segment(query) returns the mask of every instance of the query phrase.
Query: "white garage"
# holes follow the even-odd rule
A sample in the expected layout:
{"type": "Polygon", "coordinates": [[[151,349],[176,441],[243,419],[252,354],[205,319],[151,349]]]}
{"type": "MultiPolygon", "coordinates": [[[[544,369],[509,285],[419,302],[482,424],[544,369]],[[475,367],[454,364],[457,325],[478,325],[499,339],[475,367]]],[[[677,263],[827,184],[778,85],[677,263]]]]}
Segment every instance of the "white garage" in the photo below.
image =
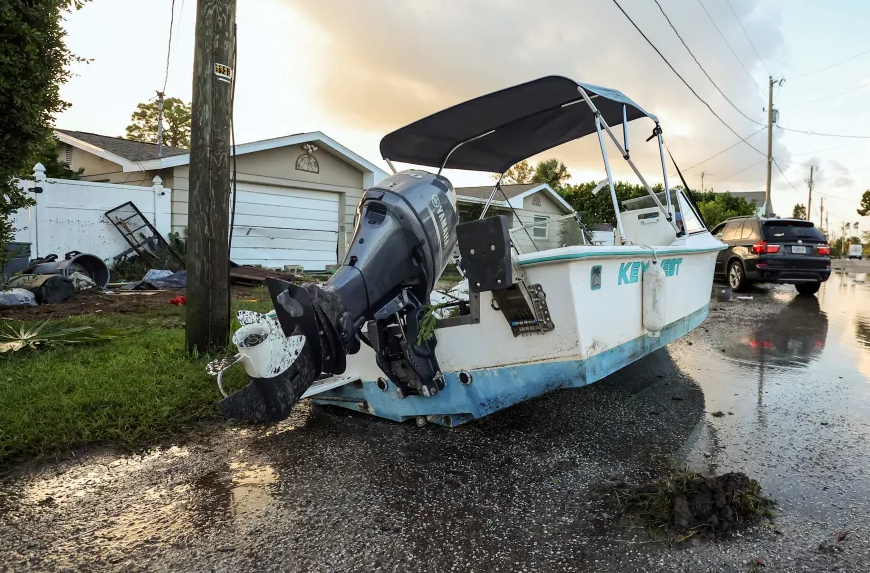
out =
{"type": "Polygon", "coordinates": [[[307,269],[322,269],[337,262],[339,209],[340,197],[338,193],[240,183],[238,187],[238,194],[233,232],[231,259],[239,265],[261,264],[265,267],[282,267],[286,265],[301,265],[307,269]]]}
{"type": "MultiPolygon", "coordinates": [[[[365,190],[387,176],[386,172],[320,132],[311,132],[237,145],[237,197],[231,257],[236,264],[280,268],[289,265],[300,265],[307,271],[317,271],[343,260],[347,241],[352,231],[358,202],[365,190]]],[[[57,130],[61,157],[75,170],[84,168],[83,181],[151,186],[154,177],[159,174],[165,187],[171,189],[171,229],[184,235],[188,224],[189,174],[189,150],[164,146],[158,158],[157,145],[78,131],[57,130]]]]}

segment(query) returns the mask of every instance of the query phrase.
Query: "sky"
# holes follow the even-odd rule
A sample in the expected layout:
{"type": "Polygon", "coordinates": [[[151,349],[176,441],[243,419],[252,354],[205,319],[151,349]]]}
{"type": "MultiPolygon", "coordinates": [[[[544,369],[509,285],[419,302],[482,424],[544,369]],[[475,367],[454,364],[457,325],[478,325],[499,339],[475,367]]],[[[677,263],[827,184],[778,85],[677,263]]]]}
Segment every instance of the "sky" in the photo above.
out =
{"type": "MultiPolygon", "coordinates": [[[[763,190],[765,186],[766,118],[768,76],[785,80],[774,88],[774,108],[779,110],[779,126],[773,129],[773,154],[785,174],[773,169],[772,202],[777,214],[789,216],[795,203],[806,204],[810,166],[816,167],[812,218],[818,223],[821,197],[833,228],[860,220],[862,230],[870,230],[870,220],[855,213],[861,196],[870,181],[870,52],[841,63],[870,48],[865,24],[870,20],[870,2],[855,0],[659,0],[662,9],[722,94],[716,89],[680,41],[653,0],[619,0],[620,4],[686,81],[732,129],[757,149],[742,143],[672,72],[611,0],[245,0],[237,3],[238,51],[235,120],[239,143],[309,131],[322,132],[386,169],[377,145],[382,136],[415,120],[465,100],[546,75],[559,74],[581,81],[619,89],[661,120],[665,140],[691,185],[719,190],[763,190]],[[868,139],[829,137],[818,133],[864,136],[868,139]],[[737,143],[733,148],[697,166],[695,165],[737,143]],[[812,135],[782,129],[809,131],[812,135]]],[[[66,18],[67,43],[76,55],[93,60],[73,67],[74,76],[60,91],[71,107],[57,117],[57,127],[121,136],[137,104],[153,97],[165,80],[173,0],[94,0],[66,18]]],[[[175,0],[166,94],[191,101],[196,0],[175,0]]],[[[532,160],[556,157],[567,163],[574,183],[604,178],[600,149],[593,136],[545,152],[532,160]]],[[[636,120],[629,129],[632,156],[650,183],[662,181],[657,145],[644,141],[654,127],[648,120],[636,120]]],[[[457,186],[489,183],[489,174],[449,170],[445,173],[457,186]]],[[[637,182],[629,167],[609,148],[615,178],[637,182]]],[[[678,180],[669,164],[669,180],[678,180]]]]}

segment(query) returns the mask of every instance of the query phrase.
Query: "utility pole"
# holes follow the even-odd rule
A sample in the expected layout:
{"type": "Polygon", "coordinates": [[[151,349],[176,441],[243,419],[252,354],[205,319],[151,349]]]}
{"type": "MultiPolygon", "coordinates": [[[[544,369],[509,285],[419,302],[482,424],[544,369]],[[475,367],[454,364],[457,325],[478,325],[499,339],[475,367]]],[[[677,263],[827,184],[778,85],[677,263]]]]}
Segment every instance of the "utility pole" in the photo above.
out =
{"type": "Polygon", "coordinates": [[[228,248],[229,230],[231,96],[232,92],[236,0],[198,0],[196,16],[190,163],[189,232],[187,266],[186,344],[189,351],[204,352],[225,346],[228,340],[229,328],[228,248]]]}
{"type": "Polygon", "coordinates": [[[825,222],[824,205],[824,196],[822,196],[820,202],[820,226],[823,226],[827,231],[827,226],[825,222]]]}
{"type": "Polygon", "coordinates": [[[158,158],[162,158],[163,142],[163,125],[162,121],[163,117],[164,93],[165,92],[157,91],[157,107],[158,111],[157,128],[158,131],[157,136],[158,158]]]}
{"type": "Polygon", "coordinates": [[[773,163],[772,152],[773,126],[776,120],[776,111],[773,107],[773,88],[774,84],[781,80],[775,81],[772,76],[769,76],[769,98],[767,110],[768,114],[768,122],[767,127],[768,135],[767,158],[766,190],[765,203],[765,217],[770,217],[773,213],[771,198],[771,186],[772,164],[773,163]]]}
{"type": "Polygon", "coordinates": [[[809,194],[808,198],[807,211],[806,213],[808,221],[811,221],[811,208],[812,202],[813,180],[813,173],[814,167],[810,165],[810,174],[808,182],[808,186],[809,194]]]}
{"type": "MultiPolygon", "coordinates": [[[[705,188],[704,181],[706,174],[707,176],[706,172],[702,172],[701,175],[701,185],[702,193],[705,192],[705,188]]],[[[710,175],[715,175],[715,173],[711,173],[710,175]]]]}

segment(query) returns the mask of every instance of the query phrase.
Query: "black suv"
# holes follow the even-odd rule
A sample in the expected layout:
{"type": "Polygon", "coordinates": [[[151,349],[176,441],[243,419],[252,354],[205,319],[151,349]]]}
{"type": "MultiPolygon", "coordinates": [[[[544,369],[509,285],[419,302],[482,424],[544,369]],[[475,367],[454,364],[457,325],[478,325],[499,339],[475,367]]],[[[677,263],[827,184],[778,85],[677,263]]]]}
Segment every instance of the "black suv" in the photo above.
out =
{"type": "Polygon", "coordinates": [[[729,246],[716,257],[715,277],[726,280],[733,290],[741,290],[751,282],[764,282],[794,284],[801,295],[814,295],[830,275],[830,248],[823,233],[814,227],[813,222],[796,219],[767,219],[755,217],[743,217],[726,220],[711,232],[718,239],[729,246]]]}

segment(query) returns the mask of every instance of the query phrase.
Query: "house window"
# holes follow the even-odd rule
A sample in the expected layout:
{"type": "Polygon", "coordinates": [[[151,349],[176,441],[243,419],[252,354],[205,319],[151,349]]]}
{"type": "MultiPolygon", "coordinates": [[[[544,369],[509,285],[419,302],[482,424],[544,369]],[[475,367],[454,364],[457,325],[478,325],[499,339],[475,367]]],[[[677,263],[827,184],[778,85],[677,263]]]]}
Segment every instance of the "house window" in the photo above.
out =
{"type": "Polygon", "coordinates": [[[546,239],[548,236],[548,224],[547,224],[549,217],[545,216],[540,216],[536,215],[533,222],[537,224],[533,228],[533,238],[539,238],[546,239]]]}
{"type": "Polygon", "coordinates": [[[73,156],[72,146],[68,145],[65,145],[65,162],[68,166],[72,164],[72,154],[73,156]]]}

